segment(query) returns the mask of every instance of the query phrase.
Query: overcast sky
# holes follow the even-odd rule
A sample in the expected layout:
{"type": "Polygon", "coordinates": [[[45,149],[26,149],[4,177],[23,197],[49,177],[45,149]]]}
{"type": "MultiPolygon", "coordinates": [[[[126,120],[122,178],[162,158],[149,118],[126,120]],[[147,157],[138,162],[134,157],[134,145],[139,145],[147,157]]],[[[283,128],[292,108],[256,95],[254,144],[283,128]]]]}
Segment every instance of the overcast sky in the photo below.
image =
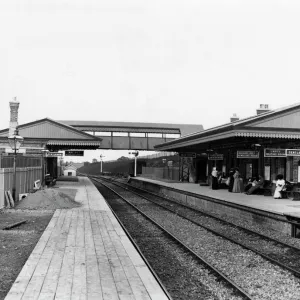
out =
{"type": "Polygon", "coordinates": [[[30,0],[1,0],[0,5],[0,128],[7,128],[9,124],[9,102],[15,95],[20,102],[19,125],[46,117],[58,120],[128,121],[202,124],[205,129],[228,122],[234,112],[241,118],[254,115],[259,104],[268,104],[273,109],[300,102],[300,1],[239,0],[235,1],[193,0],[138,0],[134,1],[118,0],[30,0]]]}

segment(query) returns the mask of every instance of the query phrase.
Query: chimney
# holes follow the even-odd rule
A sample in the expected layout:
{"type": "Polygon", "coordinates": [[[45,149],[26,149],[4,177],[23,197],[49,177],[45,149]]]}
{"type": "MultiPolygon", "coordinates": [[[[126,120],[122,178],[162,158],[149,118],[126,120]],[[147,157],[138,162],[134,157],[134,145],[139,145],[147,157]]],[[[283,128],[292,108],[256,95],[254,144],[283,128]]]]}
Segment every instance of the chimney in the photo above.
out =
{"type": "Polygon", "coordinates": [[[16,97],[14,97],[12,101],[9,102],[10,108],[10,115],[9,132],[9,136],[14,135],[16,129],[18,125],[18,114],[19,102],[18,102],[16,97]]]}
{"type": "Polygon", "coordinates": [[[260,113],[264,113],[270,110],[269,107],[269,105],[267,104],[260,104],[259,110],[258,108],[257,111],[257,115],[262,114],[260,113]]]}
{"type": "Polygon", "coordinates": [[[239,118],[235,112],[231,118],[230,117],[230,122],[234,122],[239,120],[239,118]]]}

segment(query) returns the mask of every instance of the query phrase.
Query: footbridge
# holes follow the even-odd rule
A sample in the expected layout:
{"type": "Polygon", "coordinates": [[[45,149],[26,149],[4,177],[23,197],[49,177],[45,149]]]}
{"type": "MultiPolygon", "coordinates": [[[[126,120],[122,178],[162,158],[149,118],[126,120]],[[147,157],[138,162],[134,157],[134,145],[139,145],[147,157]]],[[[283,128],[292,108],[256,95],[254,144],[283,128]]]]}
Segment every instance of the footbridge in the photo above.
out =
{"type": "Polygon", "coordinates": [[[59,122],[75,128],[77,130],[84,132],[102,139],[100,149],[126,150],[129,149],[154,151],[155,146],[192,133],[198,132],[203,130],[203,125],[183,124],[151,123],[131,122],[118,122],[86,121],[70,121],[64,120],[59,122]]]}

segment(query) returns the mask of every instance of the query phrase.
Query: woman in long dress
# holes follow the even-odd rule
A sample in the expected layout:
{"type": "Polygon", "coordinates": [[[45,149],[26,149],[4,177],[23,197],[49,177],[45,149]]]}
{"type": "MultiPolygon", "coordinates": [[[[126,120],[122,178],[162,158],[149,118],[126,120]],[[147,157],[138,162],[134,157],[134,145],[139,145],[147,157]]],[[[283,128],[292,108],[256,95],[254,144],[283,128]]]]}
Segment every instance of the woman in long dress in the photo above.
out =
{"type": "Polygon", "coordinates": [[[285,185],[285,180],[283,179],[283,175],[280,174],[277,176],[276,187],[274,194],[274,198],[277,199],[282,198],[282,196],[281,192],[285,185]]]}
{"type": "Polygon", "coordinates": [[[216,167],[213,167],[213,170],[211,176],[212,174],[212,189],[214,190],[218,189],[218,173],[216,167]]]}
{"type": "Polygon", "coordinates": [[[233,176],[234,180],[234,182],[232,192],[235,193],[242,193],[244,189],[242,180],[240,176],[239,170],[237,168],[233,176]]]}

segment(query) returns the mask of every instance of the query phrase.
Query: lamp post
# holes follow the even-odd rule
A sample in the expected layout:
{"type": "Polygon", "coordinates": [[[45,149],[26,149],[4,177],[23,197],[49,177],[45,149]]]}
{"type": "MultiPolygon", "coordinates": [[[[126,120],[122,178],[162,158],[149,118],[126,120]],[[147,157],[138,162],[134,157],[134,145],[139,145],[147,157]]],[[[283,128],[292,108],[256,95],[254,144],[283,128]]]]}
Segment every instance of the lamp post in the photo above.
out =
{"type": "Polygon", "coordinates": [[[102,158],[105,157],[105,156],[101,154],[100,157],[100,174],[102,174],[102,170],[104,170],[102,168],[102,164],[103,162],[102,158]]]}
{"type": "Polygon", "coordinates": [[[14,170],[13,175],[13,179],[12,196],[15,202],[16,200],[16,160],[17,152],[22,144],[24,140],[23,137],[19,136],[18,134],[18,130],[17,127],[13,135],[9,136],[8,138],[9,144],[12,149],[14,152],[13,168],[14,170]]]}
{"type": "Polygon", "coordinates": [[[134,177],[136,177],[137,167],[137,156],[139,155],[139,151],[135,151],[133,152],[129,152],[129,154],[133,154],[135,157],[134,172],[134,177]]]}

